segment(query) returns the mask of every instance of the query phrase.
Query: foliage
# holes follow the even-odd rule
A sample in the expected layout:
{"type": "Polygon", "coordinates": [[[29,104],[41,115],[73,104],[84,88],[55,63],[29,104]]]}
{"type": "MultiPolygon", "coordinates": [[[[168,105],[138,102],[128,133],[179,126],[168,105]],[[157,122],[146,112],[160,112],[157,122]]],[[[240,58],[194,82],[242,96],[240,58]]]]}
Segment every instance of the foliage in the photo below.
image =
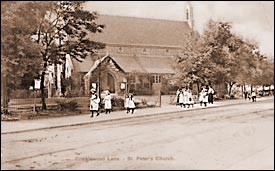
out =
{"type": "Polygon", "coordinates": [[[114,97],[111,101],[112,101],[112,105],[113,107],[124,108],[124,99],[118,97],[114,97]]]}
{"type": "Polygon", "coordinates": [[[34,40],[41,45],[42,49],[41,53],[43,58],[44,62],[58,62],[63,61],[64,63],[66,53],[69,53],[71,57],[76,59],[80,61],[88,56],[93,54],[97,49],[104,48],[104,44],[99,42],[95,42],[89,39],[88,35],[91,33],[101,32],[104,26],[96,24],[95,19],[97,18],[98,14],[94,12],[84,11],[81,6],[83,2],[79,1],[60,1],[56,2],[52,2],[51,7],[46,14],[40,24],[36,33],[33,37],[34,40]]]}
{"type": "Polygon", "coordinates": [[[102,31],[104,25],[97,24],[95,20],[99,15],[95,12],[84,11],[82,5],[85,1],[50,1],[40,2],[36,1],[18,2],[1,2],[1,73],[7,80],[7,87],[14,89],[19,87],[24,88],[30,86],[31,80],[36,76],[41,76],[41,95],[44,110],[46,108],[44,86],[44,76],[48,65],[52,63],[65,63],[65,54],[70,54],[71,57],[79,61],[86,58],[87,56],[92,55],[99,49],[104,48],[105,44],[91,40],[90,35],[102,31]],[[22,79],[17,79],[24,77],[23,82],[22,79]]]}
{"type": "Polygon", "coordinates": [[[78,104],[76,100],[64,100],[66,101],[61,101],[57,102],[58,106],[58,109],[61,111],[76,111],[76,109],[78,106],[78,104]]]}
{"type": "Polygon", "coordinates": [[[37,75],[37,74],[41,68],[41,59],[39,56],[40,48],[38,45],[31,41],[30,35],[31,35],[38,25],[38,16],[42,15],[46,12],[42,10],[42,6],[46,4],[43,2],[34,7],[34,2],[18,2],[6,1],[1,3],[1,75],[5,77],[5,81],[7,81],[8,93],[17,88],[25,88],[31,86],[30,78],[32,78],[37,75]],[[24,79],[20,78],[24,77],[24,79]]]}
{"type": "Polygon", "coordinates": [[[191,48],[187,48],[187,51],[181,55],[175,57],[175,67],[179,70],[178,74],[178,78],[182,85],[188,86],[191,84],[195,83],[204,85],[226,83],[230,86],[229,96],[230,95],[232,86],[236,83],[257,84],[261,84],[266,83],[271,84],[274,79],[271,63],[266,61],[266,57],[260,54],[256,43],[246,40],[232,33],[230,24],[226,22],[218,22],[210,20],[202,36],[194,42],[190,44],[191,48]]]}

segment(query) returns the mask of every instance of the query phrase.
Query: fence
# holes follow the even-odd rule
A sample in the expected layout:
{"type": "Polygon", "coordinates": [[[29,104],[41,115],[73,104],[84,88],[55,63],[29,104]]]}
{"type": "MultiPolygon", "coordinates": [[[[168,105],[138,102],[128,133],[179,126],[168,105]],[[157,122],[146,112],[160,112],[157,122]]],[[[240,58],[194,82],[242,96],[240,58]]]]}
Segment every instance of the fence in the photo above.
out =
{"type": "MultiPolygon", "coordinates": [[[[23,98],[21,99],[10,99],[8,105],[8,113],[12,115],[13,116],[17,116],[21,118],[28,118],[33,117],[37,115],[40,115],[42,111],[42,103],[41,98],[23,98]]],[[[61,116],[64,113],[68,112],[66,109],[62,108],[61,104],[65,104],[71,102],[75,102],[77,105],[73,111],[76,111],[76,113],[88,113],[89,111],[89,107],[90,101],[89,97],[85,96],[83,97],[63,98],[46,98],[45,100],[47,107],[47,111],[54,111],[58,116],[59,112],[61,116]]],[[[159,95],[151,96],[147,95],[149,96],[134,96],[135,102],[137,108],[154,107],[160,107],[161,105],[161,99],[159,95]]],[[[113,106],[113,110],[123,110],[124,108],[124,97],[114,96],[113,96],[112,100],[113,106]]],[[[101,99],[101,109],[104,109],[104,105],[101,99]]]]}

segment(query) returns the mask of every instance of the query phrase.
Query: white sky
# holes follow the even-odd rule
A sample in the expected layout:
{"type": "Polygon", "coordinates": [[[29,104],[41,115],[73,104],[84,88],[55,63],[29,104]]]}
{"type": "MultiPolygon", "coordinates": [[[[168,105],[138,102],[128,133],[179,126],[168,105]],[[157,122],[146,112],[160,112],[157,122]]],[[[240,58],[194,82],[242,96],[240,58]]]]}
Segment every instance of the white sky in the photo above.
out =
{"type": "MultiPolygon", "coordinates": [[[[194,12],[195,28],[197,30],[201,33],[203,30],[205,25],[210,18],[223,21],[231,22],[233,26],[233,31],[247,39],[254,41],[259,42],[260,50],[262,53],[274,58],[274,1],[200,1],[190,1],[193,7],[194,12]]],[[[147,18],[153,18],[184,21],[184,12],[186,1],[88,1],[86,4],[85,9],[92,11],[96,11],[102,14],[142,17],[147,18]]]]}

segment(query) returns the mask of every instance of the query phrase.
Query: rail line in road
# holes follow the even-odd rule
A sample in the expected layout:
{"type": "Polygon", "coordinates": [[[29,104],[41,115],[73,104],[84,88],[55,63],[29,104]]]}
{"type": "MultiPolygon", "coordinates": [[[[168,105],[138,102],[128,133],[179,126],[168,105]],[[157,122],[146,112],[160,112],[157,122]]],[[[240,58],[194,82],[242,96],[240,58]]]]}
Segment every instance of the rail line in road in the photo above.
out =
{"type": "MultiPolygon", "coordinates": [[[[169,121],[179,119],[192,119],[193,122],[194,120],[195,119],[209,114],[211,113],[202,113],[194,115],[195,114],[187,114],[177,113],[173,113],[165,116],[163,116],[165,115],[153,117],[148,118],[147,117],[145,121],[144,118],[134,118],[126,120],[122,120],[114,121],[111,123],[106,123],[100,124],[100,128],[95,128],[94,126],[93,130],[99,130],[105,128],[113,128],[122,126],[139,125],[146,124],[157,123],[165,121],[169,121]]],[[[214,115],[215,118],[211,119],[207,118],[208,119],[200,119],[197,121],[209,121],[207,122],[218,120],[220,121],[228,119],[238,118],[242,119],[241,118],[252,114],[257,117],[263,117],[274,116],[274,114],[270,114],[266,115],[266,112],[270,111],[274,111],[274,109],[268,109],[266,110],[260,111],[249,113],[251,112],[247,112],[239,114],[235,114],[228,116],[224,117],[223,115],[221,116],[215,117],[218,115],[214,115]],[[260,114],[264,114],[265,115],[260,115],[260,114]]],[[[78,129],[76,128],[71,128],[74,129],[78,129]]],[[[187,122],[186,122],[187,124],[189,123],[187,122]]]]}
{"type": "MultiPolygon", "coordinates": [[[[48,135],[52,135],[52,133],[61,132],[71,133],[69,129],[76,130],[83,130],[92,134],[99,132],[104,130],[108,132],[114,130],[119,130],[115,128],[123,127],[122,129],[130,127],[132,128],[136,126],[140,126],[149,124],[154,125],[168,122],[168,128],[175,123],[179,123],[187,126],[194,125],[207,122],[220,123],[213,127],[202,127],[195,132],[196,137],[229,127],[232,122],[246,121],[245,122],[261,118],[266,119],[264,118],[274,117],[274,108],[269,104],[271,103],[266,104],[262,101],[257,103],[238,104],[229,106],[220,106],[217,108],[208,108],[200,110],[180,111],[171,113],[147,116],[145,117],[134,117],[121,120],[117,120],[110,122],[98,123],[94,123],[87,125],[73,126],[46,130],[48,135]],[[246,110],[241,110],[242,108],[246,108],[246,110]],[[227,121],[222,123],[218,121],[227,121]],[[263,107],[263,111],[259,109],[263,107]]],[[[145,133],[143,132],[132,132],[129,134],[122,134],[115,137],[111,137],[107,139],[81,143],[78,145],[71,144],[70,146],[63,147],[59,149],[52,149],[37,151],[31,151],[30,154],[21,156],[13,155],[6,161],[3,163],[12,164],[30,160],[47,156],[49,157],[54,154],[63,154],[69,151],[71,154],[75,154],[76,152],[83,151],[89,147],[95,147],[99,145],[105,146],[107,147],[122,141],[127,141],[128,138],[137,139],[145,133]]],[[[172,142],[176,140],[175,137],[187,137],[193,136],[194,132],[188,132],[179,132],[177,135],[154,139],[154,144],[163,144],[172,142]]],[[[24,134],[19,136],[16,141],[7,141],[4,143],[11,143],[21,141],[25,142],[24,140],[30,132],[25,135],[24,134]]],[[[136,150],[136,148],[128,148],[123,151],[130,153],[136,150]]],[[[155,145],[147,142],[142,145],[142,148],[155,145]]],[[[124,152],[114,150],[111,154],[117,155],[124,152]]],[[[74,140],[76,138],[75,131],[71,132],[74,140]]],[[[231,137],[226,137],[222,140],[230,140],[231,137]]],[[[52,143],[51,141],[46,141],[45,145],[52,143]]],[[[35,133],[40,136],[41,132],[35,133]]],[[[59,140],[63,137],[58,136],[59,140]]],[[[46,140],[50,140],[48,136],[46,140]]],[[[267,147],[271,147],[269,143],[267,147]]],[[[152,126],[148,126],[149,129],[152,126]]]]}
{"type": "MultiPolygon", "coordinates": [[[[256,119],[264,116],[273,117],[275,113],[271,114],[269,113],[266,115],[267,112],[274,111],[274,109],[270,108],[268,109],[260,111],[248,112],[247,112],[239,114],[229,115],[231,116],[222,117],[225,115],[220,115],[217,119],[216,114],[214,117],[205,119],[204,118],[200,119],[196,119],[202,116],[206,116],[209,117],[209,115],[206,115],[212,112],[210,110],[209,113],[202,113],[195,115],[190,114],[182,116],[182,114],[178,113],[174,114],[174,113],[168,116],[164,116],[152,118],[144,120],[143,121],[140,117],[139,120],[128,120],[128,122],[124,120],[121,122],[115,124],[105,123],[104,125],[100,125],[100,128],[90,127],[91,131],[95,131],[105,129],[107,128],[110,129],[123,126],[140,125],[146,124],[159,123],[165,121],[169,122],[178,120],[179,119],[192,119],[184,122],[188,125],[195,124],[199,122],[200,122],[223,121],[229,119],[241,119],[245,118],[249,115],[253,114],[255,120],[256,119]],[[169,120],[166,119],[169,118],[169,120]],[[173,115],[172,117],[170,116],[173,115]]],[[[60,152],[69,151],[77,149],[78,148],[66,148],[61,150],[53,151],[45,153],[41,153],[34,155],[21,158],[13,159],[14,160],[5,161],[5,163],[11,163],[33,158],[46,155],[60,153],[60,152]]],[[[97,145],[97,143],[89,143],[85,145],[82,145],[82,147],[77,147],[79,148],[83,148],[84,147],[97,145]]],[[[122,140],[120,139],[116,139],[114,140],[109,140],[106,142],[101,142],[104,143],[112,143],[115,141],[122,140]]],[[[206,131],[210,131],[208,130],[202,130],[202,133],[206,131]]],[[[224,111],[226,110],[222,109],[218,111],[224,111]]],[[[139,136],[139,134],[135,135],[133,136],[139,136]]],[[[73,128],[76,129],[78,128],[73,128]]]]}
{"type": "MultiPolygon", "coordinates": [[[[99,126],[116,127],[118,123],[118,125],[125,124],[127,125],[142,124],[161,121],[169,119],[177,119],[184,118],[197,117],[205,115],[214,114],[212,112],[214,109],[216,114],[217,114],[221,112],[228,111],[229,111],[233,113],[233,111],[229,109],[233,107],[231,106],[242,105],[257,105],[270,101],[274,101],[274,99],[270,99],[266,100],[260,101],[256,103],[247,103],[229,104],[222,106],[212,106],[208,108],[199,108],[191,110],[186,110],[188,111],[181,110],[173,112],[162,113],[158,114],[140,115],[135,115],[135,113],[133,117],[118,118],[93,122],[89,122],[79,123],[67,125],[54,126],[45,128],[38,128],[36,129],[17,131],[0,133],[3,135],[8,134],[16,134],[26,132],[36,131],[50,129],[54,129],[71,128],[73,129],[77,127],[92,125],[97,126],[101,125],[99,126]],[[217,108],[221,108],[218,111],[217,108]]],[[[247,115],[248,113],[247,112],[242,114],[243,115],[247,115]]],[[[237,117],[233,115],[232,115],[229,117],[237,117]]],[[[274,108],[270,108],[270,110],[274,110],[274,108]]],[[[240,113],[236,114],[240,116],[240,113]]]]}

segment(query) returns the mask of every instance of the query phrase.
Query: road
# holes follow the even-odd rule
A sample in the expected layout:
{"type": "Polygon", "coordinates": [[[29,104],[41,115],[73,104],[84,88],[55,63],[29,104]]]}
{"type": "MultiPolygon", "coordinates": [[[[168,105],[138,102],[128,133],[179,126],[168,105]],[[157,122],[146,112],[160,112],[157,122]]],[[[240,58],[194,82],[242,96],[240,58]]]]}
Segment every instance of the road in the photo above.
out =
{"type": "Polygon", "coordinates": [[[274,99],[253,103],[248,103],[216,108],[208,108],[199,110],[171,113],[164,115],[136,118],[131,118],[124,120],[86,125],[43,130],[1,135],[1,142],[2,152],[1,165],[2,169],[14,169],[18,170],[25,169],[46,170],[77,169],[119,169],[123,170],[162,169],[246,169],[274,169],[274,99]]]}

